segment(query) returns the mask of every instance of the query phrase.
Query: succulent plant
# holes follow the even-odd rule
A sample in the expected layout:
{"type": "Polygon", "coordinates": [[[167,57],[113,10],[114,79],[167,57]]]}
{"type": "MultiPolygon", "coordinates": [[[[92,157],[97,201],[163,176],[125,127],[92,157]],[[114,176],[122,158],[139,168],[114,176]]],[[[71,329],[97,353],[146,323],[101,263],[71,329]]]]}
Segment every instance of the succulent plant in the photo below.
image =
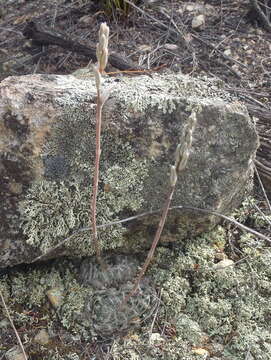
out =
{"type": "Polygon", "coordinates": [[[119,255],[114,255],[112,256],[108,256],[103,260],[107,266],[107,270],[103,271],[93,257],[85,259],[82,264],[80,270],[80,275],[81,281],[85,284],[90,285],[97,289],[103,289],[111,287],[115,287],[128,281],[133,279],[136,275],[139,269],[140,262],[131,256],[119,255]]]}
{"type": "Polygon", "coordinates": [[[94,329],[96,334],[104,338],[108,338],[117,333],[124,333],[132,327],[137,326],[143,321],[147,319],[155,306],[157,298],[155,289],[151,287],[147,277],[143,280],[137,294],[129,299],[127,303],[122,307],[122,303],[125,298],[133,288],[133,281],[138,271],[139,265],[139,261],[131,256],[119,255],[105,258],[107,266],[107,270],[103,271],[93,258],[83,261],[80,271],[81,280],[84,284],[89,285],[94,289],[93,295],[86,300],[84,311],[84,318],[87,319],[94,329]]]}

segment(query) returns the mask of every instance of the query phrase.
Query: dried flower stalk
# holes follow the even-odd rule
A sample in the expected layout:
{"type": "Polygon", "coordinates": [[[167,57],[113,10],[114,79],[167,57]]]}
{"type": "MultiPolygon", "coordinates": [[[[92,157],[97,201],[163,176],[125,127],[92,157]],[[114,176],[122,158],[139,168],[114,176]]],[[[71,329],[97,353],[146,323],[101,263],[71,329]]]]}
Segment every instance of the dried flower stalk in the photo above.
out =
{"type": "Polygon", "coordinates": [[[97,98],[96,121],[96,139],[95,162],[93,184],[93,190],[91,202],[91,220],[93,235],[94,244],[97,260],[104,269],[106,268],[101,256],[101,250],[100,243],[98,239],[96,216],[97,208],[97,199],[99,179],[100,158],[101,150],[101,133],[102,113],[102,109],[105,102],[108,96],[101,94],[102,79],[101,75],[104,71],[106,67],[108,59],[108,48],[109,32],[109,28],[106,23],[102,23],[100,27],[99,34],[99,42],[97,45],[97,49],[96,53],[97,55],[98,65],[93,67],[93,72],[94,74],[97,92],[97,98]]]}
{"type": "Polygon", "coordinates": [[[179,172],[183,170],[186,166],[189,155],[190,154],[193,137],[193,133],[195,128],[196,122],[196,113],[192,112],[184,129],[182,140],[182,144],[178,144],[176,149],[175,156],[175,162],[170,171],[170,187],[165,203],[163,207],[162,213],[155,236],[153,242],[146,259],[144,264],[140,272],[130,293],[127,295],[122,304],[121,307],[125,306],[130,297],[135,294],[144,275],[153,257],[156,248],[161,236],[168,213],[175,189],[179,172]]]}

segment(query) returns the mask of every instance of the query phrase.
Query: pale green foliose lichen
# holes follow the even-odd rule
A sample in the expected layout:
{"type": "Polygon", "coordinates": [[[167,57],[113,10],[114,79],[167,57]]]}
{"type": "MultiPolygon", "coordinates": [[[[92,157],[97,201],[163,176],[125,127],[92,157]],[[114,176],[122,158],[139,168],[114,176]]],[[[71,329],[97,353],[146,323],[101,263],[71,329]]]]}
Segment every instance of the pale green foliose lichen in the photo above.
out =
{"type": "MultiPolygon", "coordinates": [[[[270,316],[270,305],[271,255],[269,250],[260,239],[256,245],[248,239],[246,244],[244,236],[241,248],[228,247],[228,232],[225,228],[219,227],[208,235],[189,240],[180,244],[172,250],[165,247],[159,247],[152,265],[147,274],[153,286],[157,289],[158,305],[150,315],[148,321],[142,323],[140,327],[132,328],[126,337],[112,337],[113,342],[110,351],[113,359],[147,359],[162,358],[167,360],[200,359],[193,351],[198,348],[207,349],[210,360],[243,360],[248,353],[256,359],[268,359],[271,355],[270,343],[271,339],[269,322],[270,316]],[[221,254],[228,258],[240,255],[240,261],[234,265],[219,269],[215,265],[221,260],[221,254]],[[152,344],[152,334],[158,334],[158,343],[152,344]],[[249,258],[243,250],[251,249],[249,258]]],[[[86,312],[85,301],[93,295],[93,287],[78,282],[79,266],[68,261],[57,261],[51,266],[24,272],[15,272],[1,279],[0,284],[11,307],[20,301],[26,310],[36,306],[41,309],[48,301],[46,294],[47,289],[59,285],[63,290],[63,303],[60,309],[50,314],[51,319],[56,320],[56,315],[66,329],[81,338],[90,341],[96,338],[91,315],[85,316],[85,321],[79,321],[81,312],[86,312]]],[[[19,325],[30,321],[27,313],[15,313],[14,316],[19,325]]],[[[58,358],[68,359],[67,355],[58,358]]]]}
{"type": "Polygon", "coordinates": [[[173,77],[172,74],[162,76],[157,76],[154,74],[152,78],[143,75],[140,80],[132,78],[123,78],[122,81],[126,83],[126,87],[121,84],[114,84],[114,90],[121,101],[120,105],[127,104],[135,111],[143,112],[150,108],[156,108],[164,114],[173,112],[177,107],[176,102],[177,98],[179,103],[181,98],[189,98],[189,103],[197,103],[200,101],[205,104],[210,104],[216,101],[222,101],[220,100],[231,101],[231,96],[221,89],[221,81],[219,84],[219,80],[203,78],[201,79],[193,79],[185,75],[177,74],[173,77]],[[165,89],[169,94],[161,93],[160,89],[165,89]]]}
{"type": "MultiPolygon", "coordinates": [[[[78,229],[90,226],[90,210],[91,188],[94,160],[93,142],[91,140],[92,129],[91,124],[86,125],[86,116],[81,114],[82,110],[71,110],[67,115],[68,122],[60,122],[56,124],[52,135],[46,144],[44,151],[47,167],[44,177],[35,181],[29,189],[24,200],[20,202],[21,226],[27,238],[26,242],[45,253],[78,229]],[[64,129],[67,136],[63,138],[64,129]],[[77,147],[80,143],[80,151],[77,147]],[[75,122],[77,127],[75,132],[75,122]],[[53,180],[57,176],[57,180],[53,180]]],[[[128,209],[135,211],[141,208],[143,200],[141,196],[144,180],[148,175],[148,164],[143,160],[137,160],[130,145],[114,138],[113,134],[107,133],[102,139],[102,159],[100,173],[100,185],[97,202],[97,224],[103,224],[119,219],[118,214],[128,209]]],[[[117,225],[112,228],[99,230],[102,249],[113,249],[121,246],[123,242],[122,235],[124,231],[122,225],[117,225]]],[[[66,253],[80,256],[93,254],[94,250],[90,243],[90,233],[86,232],[77,235],[68,243],[69,249],[66,253]]]]}

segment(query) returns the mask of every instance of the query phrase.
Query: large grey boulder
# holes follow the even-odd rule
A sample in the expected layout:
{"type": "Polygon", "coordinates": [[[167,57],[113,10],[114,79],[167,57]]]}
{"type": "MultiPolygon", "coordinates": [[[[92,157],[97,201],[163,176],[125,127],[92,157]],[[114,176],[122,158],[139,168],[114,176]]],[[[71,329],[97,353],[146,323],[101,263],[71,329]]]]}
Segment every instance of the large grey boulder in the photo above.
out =
{"type": "MultiPolygon", "coordinates": [[[[181,136],[183,127],[192,111],[196,112],[197,122],[191,153],[186,169],[180,174],[173,203],[215,210],[223,214],[228,214],[239,205],[252,183],[253,162],[258,144],[256,131],[245,107],[233,99],[222,88],[224,84],[208,79],[194,79],[178,74],[158,75],[104,79],[103,88],[111,88],[111,94],[104,107],[103,115],[101,169],[97,215],[99,225],[146,211],[162,208],[169,186],[169,169],[174,160],[174,152],[181,136]]],[[[0,85],[0,222],[0,268],[31,261],[38,256],[46,253],[69,236],[83,227],[89,226],[90,200],[93,166],[95,154],[95,125],[96,91],[93,79],[79,79],[73,76],[31,75],[6,78],[0,85]]],[[[153,238],[159,217],[152,215],[131,222],[100,229],[99,234],[103,249],[131,254],[148,248],[153,238]]],[[[207,230],[219,220],[213,216],[194,212],[174,210],[170,214],[160,242],[191,241],[191,237],[207,230]]],[[[89,231],[81,231],[61,247],[48,253],[47,258],[63,255],[81,256],[94,254],[94,250],[89,231]]]]}

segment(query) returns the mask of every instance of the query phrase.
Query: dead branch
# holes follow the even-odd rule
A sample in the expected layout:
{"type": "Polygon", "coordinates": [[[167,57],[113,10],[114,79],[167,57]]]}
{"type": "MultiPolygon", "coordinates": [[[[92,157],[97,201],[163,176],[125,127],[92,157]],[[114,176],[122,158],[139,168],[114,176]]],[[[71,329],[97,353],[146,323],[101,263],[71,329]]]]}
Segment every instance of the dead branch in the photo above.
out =
{"type": "MultiPolygon", "coordinates": [[[[87,47],[75,41],[65,39],[58,35],[53,34],[52,31],[47,30],[43,30],[40,26],[33,21],[28,22],[23,31],[23,35],[28,39],[31,39],[35,44],[48,46],[49,45],[56,45],[73,52],[81,54],[88,57],[95,62],[97,61],[96,52],[96,48],[92,47],[87,47]]],[[[119,56],[114,54],[110,54],[108,60],[109,63],[114,67],[120,70],[142,70],[142,68],[119,56]]]]}

